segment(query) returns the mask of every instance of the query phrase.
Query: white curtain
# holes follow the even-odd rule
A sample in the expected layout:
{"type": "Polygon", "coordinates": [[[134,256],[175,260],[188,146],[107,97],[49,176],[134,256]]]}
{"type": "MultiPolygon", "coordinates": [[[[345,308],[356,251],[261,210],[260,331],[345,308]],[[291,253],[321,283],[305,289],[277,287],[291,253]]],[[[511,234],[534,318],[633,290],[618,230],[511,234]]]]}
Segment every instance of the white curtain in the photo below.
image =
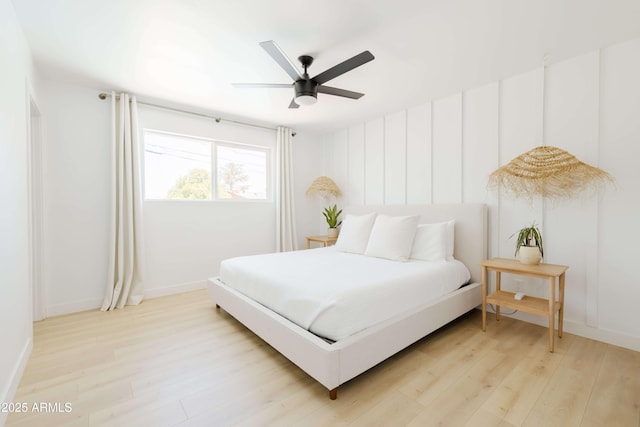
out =
{"type": "Polygon", "coordinates": [[[292,139],[292,130],[285,127],[278,127],[277,132],[277,161],[276,174],[277,178],[276,193],[276,251],[279,252],[297,250],[297,239],[295,229],[295,215],[293,193],[292,139]]]}
{"type": "Polygon", "coordinates": [[[118,98],[112,91],[112,136],[111,169],[112,175],[110,241],[110,254],[107,287],[101,310],[105,311],[130,305],[138,305],[142,300],[143,283],[142,278],[142,247],[141,206],[140,150],[137,117],[137,105],[136,98],[123,93],[118,98]]]}

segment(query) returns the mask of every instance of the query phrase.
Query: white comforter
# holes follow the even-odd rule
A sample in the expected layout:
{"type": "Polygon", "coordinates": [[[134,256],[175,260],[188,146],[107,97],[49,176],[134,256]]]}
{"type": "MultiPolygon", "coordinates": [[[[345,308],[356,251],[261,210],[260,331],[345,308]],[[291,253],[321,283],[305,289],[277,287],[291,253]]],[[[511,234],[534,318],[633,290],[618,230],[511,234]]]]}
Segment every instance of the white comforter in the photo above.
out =
{"type": "Polygon", "coordinates": [[[336,341],[430,301],[459,288],[471,278],[467,268],[458,260],[434,262],[417,261],[399,262],[336,251],[333,247],[307,250],[241,257],[224,260],[221,264],[220,279],[226,284],[317,335],[336,341]]]}

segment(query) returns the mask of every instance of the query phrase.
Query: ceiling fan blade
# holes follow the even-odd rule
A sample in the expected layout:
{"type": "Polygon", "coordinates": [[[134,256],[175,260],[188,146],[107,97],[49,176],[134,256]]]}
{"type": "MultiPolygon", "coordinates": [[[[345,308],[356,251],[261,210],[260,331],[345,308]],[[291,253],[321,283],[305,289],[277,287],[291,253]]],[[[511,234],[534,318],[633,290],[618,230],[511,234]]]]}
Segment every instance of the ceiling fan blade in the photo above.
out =
{"type": "Polygon", "coordinates": [[[291,109],[295,109],[299,108],[299,105],[295,102],[295,98],[293,98],[290,103],[288,108],[291,109]]]}
{"type": "Polygon", "coordinates": [[[296,66],[286,55],[277,44],[273,41],[265,41],[260,43],[261,47],[284,69],[291,78],[295,81],[302,78],[296,66]]]}
{"type": "Polygon", "coordinates": [[[336,88],[334,87],[324,86],[320,85],[322,86],[318,86],[318,92],[321,93],[327,94],[344,97],[354,99],[358,99],[365,95],[362,93],[336,88]]]}
{"type": "Polygon", "coordinates": [[[279,84],[259,83],[232,83],[232,86],[238,88],[291,88],[293,84],[279,84]]]}
{"type": "Polygon", "coordinates": [[[365,51],[321,73],[312,79],[319,84],[322,84],[339,76],[376,58],[369,51],[365,51]]]}

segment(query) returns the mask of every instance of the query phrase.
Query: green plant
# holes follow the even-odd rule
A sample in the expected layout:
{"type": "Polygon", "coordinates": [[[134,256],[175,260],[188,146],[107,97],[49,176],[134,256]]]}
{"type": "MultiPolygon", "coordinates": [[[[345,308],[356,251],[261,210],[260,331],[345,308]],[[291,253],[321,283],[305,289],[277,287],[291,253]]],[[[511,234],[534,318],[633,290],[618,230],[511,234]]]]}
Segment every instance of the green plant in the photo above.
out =
{"type": "Polygon", "coordinates": [[[343,209],[337,210],[337,205],[334,205],[324,209],[323,214],[328,224],[329,228],[338,228],[342,223],[342,221],[338,219],[342,212],[343,209]]]}
{"type": "MultiPolygon", "coordinates": [[[[521,246],[538,247],[540,251],[541,256],[544,256],[543,247],[543,242],[541,233],[539,229],[534,222],[531,226],[525,227],[521,229],[518,233],[516,246],[515,255],[517,255],[518,251],[521,246]]],[[[510,237],[512,237],[516,234],[515,234],[510,237]]]]}

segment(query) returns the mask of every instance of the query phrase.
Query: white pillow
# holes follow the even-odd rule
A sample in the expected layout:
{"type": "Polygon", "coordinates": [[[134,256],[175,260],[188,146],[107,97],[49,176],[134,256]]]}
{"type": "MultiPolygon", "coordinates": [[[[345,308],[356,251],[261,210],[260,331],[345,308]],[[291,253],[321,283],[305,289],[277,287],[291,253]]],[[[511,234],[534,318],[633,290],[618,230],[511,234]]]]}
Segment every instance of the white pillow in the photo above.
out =
{"type": "Polygon", "coordinates": [[[335,249],[343,252],[347,252],[361,254],[365,252],[371,231],[376,217],[376,212],[364,215],[358,216],[347,214],[342,224],[338,239],[335,245],[335,249]]]}
{"type": "Polygon", "coordinates": [[[426,261],[441,261],[447,259],[447,222],[432,224],[420,224],[417,228],[412,250],[409,258],[426,261]]]}
{"type": "Polygon", "coordinates": [[[373,226],[367,247],[364,253],[364,255],[398,261],[407,261],[410,255],[417,226],[419,220],[419,216],[396,216],[378,215],[373,226]]]}
{"type": "Polygon", "coordinates": [[[446,222],[445,221],[446,227],[446,259],[449,261],[454,259],[454,252],[455,230],[455,220],[451,220],[446,222]]]}

